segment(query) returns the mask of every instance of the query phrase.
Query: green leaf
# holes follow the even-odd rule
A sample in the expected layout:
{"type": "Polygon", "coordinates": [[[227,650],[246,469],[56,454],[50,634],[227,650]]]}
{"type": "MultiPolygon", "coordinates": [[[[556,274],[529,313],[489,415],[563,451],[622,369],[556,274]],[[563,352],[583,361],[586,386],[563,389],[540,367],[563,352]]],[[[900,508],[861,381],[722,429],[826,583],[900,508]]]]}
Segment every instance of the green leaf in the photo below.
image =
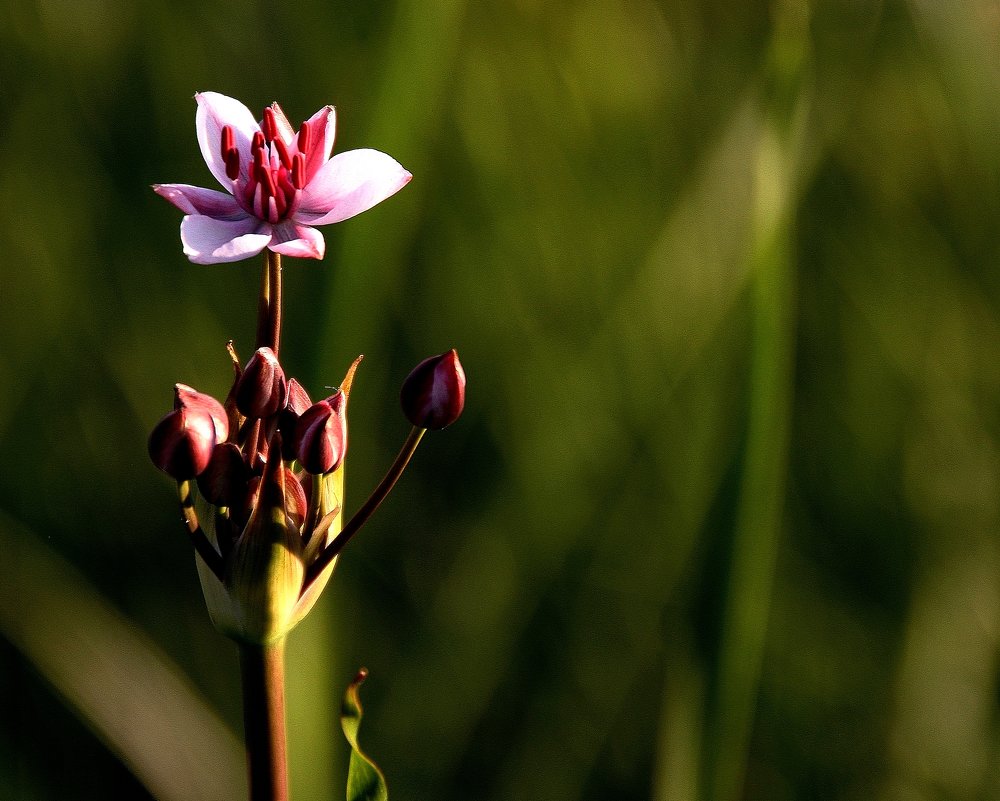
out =
{"type": "Polygon", "coordinates": [[[367,677],[367,670],[362,668],[344,693],[341,709],[341,724],[345,735],[352,748],[349,765],[347,784],[347,801],[388,801],[387,788],[383,774],[373,761],[362,752],[357,741],[358,731],[363,712],[358,693],[359,687],[367,677]]]}

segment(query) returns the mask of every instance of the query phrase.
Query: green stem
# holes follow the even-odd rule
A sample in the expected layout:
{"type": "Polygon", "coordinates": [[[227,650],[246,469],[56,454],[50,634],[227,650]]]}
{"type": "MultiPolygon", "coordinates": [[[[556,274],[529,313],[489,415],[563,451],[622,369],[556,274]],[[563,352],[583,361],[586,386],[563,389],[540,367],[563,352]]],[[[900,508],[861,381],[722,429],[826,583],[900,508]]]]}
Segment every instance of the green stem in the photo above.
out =
{"type": "Polygon", "coordinates": [[[240,661],[243,689],[245,741],[249,775],[250,801],[288,801],[285,705],[284,694],[284,638],[266,645],[240,644],[240,661]]]}
{"type": "Polygon", "coordinates": [[[389,493],[405,469],[427,429],[413,427],[396,458],[384,477],[365,503],[355,514],[341,531],[324,549],[313,564],[308,567],[303,588],[303,594],[311,584],[340,552],[370,517],[389,493]]]}
{"type": "Polygon", "coordinates": [[[282,279],[281,255],[266,249],[262,271],[258,304],[258,316],[256,340],[256,348],[269,347],[278,356],[281,329],[282,279]]]}

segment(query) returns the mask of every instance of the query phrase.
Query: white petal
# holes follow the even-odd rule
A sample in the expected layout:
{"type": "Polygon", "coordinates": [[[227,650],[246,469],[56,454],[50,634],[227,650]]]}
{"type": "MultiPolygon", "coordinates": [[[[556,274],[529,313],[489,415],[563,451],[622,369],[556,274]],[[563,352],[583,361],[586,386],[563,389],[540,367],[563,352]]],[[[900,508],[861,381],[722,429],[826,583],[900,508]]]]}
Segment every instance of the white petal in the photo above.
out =
{"type": "Polygon", "coordinates": [[[304,225],[298,225],[290,221],[286,221],[272,228],[273,237],[268,249],[283,255],[305,258],[321,259],[325,251],[325,241],[323,235],[317,229],[304,225]]]}
{"type": "Polygon", "coordinates": [[[230,97],[214,92],[197,93],[195,97],[198,104],[196,119],[197,138],[204,158],[213,174],[224,188],[231,189],[233,182],[226,176],[226,166],[221,153],[221,131],[227,124],[233,128],[235,145],[239,151],[241,175],[246,178],[246,172],[250,159],[250,146],[254,133],[260,130],[259,126],[253,115],[245,105],[230,97]]]}
{"type": "Polygon", "coordinates": [[[249,216],[236,220],[219,220],[200,215],[192,215],[183,217],[180,229],[184,252],[192,262],[200,264],[220,263],[240,260],[259,254],[271,240],[270,226],[249,216]]]}
{"type": "Polygon", "coordinates": [[[338,222],[363,212],[400,190],[413,176],[386,153],[370,149],[359,149],[338,154],[325,164],[304,189],[299,208],[294,216],[296,221],[316,225],[338,222]]]}

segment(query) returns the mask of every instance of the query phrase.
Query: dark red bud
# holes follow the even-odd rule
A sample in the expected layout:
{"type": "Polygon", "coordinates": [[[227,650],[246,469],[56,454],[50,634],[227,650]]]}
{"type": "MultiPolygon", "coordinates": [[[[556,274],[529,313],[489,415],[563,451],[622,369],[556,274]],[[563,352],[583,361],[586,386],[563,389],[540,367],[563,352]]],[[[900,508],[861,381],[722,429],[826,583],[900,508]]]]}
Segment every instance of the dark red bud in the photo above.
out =
{"type": "Polygon", "coordinates": [[[192,387],[177,383],[175,387],[175,395],[174,406],[175,410],[186,409],[205,412],[212,417],[215,428],[216,442],[224,442],[228,438],[229,430],[229,420],[228,415],[223,405],[212,396],[196,391],[192,387]]]}
{"type": "Polygon", "coordinates": [[[305,470],[314,475],[324,474],[335,470],[342,462],[346,451],[347,441],[346,412],[346,397],[341,390],[328,398],[313,405],[302,414],[296,425],[296,456],[305,470]]]}
{"type": "Polygon", "coordinates": [[[224,442],[216,445],[206,468],[198,477],[198,487],[204,497],[211,503],[217,506],[233,507],[241,503],[245,495],[250,474],[241,451],[234,443],[224,442]]]}
{"type": "Polygon", "coordinates": [[[404,381],[400,396],[402,408],[409,421],[415,426],[428,429],[441,429],[453,423],[461,414],[464,407],[466,378],[456,351],[453,349],[446,353],[426,359],[416,366],[404,381]]]}
{"type": "Polygon", "coordinates": [[[296,379],[292,378],[287,382],[287,398],[285,408],[281,411],[278,425],[282,435],[282,456],[285,461],[291,461],[296,458],[296,439],[295,434],[297,422],[301,415],[313,404],[305,390],[296,379]]]}
{"type": "Polygon", "coordinates": [[[149,438],[148,447],[150,458],[157,467],[178,481],[190,480],[204,471],[210,460],[216,441],[216,430],[212,416],[201,409],[181,408],[170,412],[155,426],[149,438]]]}
{"type": "Polygon", "coordinates": [[[276,414],[285,406],[287,388],[284,373],[273,351],[269,348],[260,348],[253,355],[244,369],[235,390],[236,405],[239,411],[247,417],[253,419],[267,418],[276,414]]]}

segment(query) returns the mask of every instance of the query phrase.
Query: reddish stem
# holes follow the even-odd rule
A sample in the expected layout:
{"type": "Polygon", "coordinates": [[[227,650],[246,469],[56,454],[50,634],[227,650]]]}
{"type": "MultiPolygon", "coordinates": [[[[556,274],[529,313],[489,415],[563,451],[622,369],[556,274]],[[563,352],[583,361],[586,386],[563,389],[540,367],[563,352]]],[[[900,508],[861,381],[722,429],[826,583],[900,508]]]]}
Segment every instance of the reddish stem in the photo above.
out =
{"type": "Polygon", "coordinates": [[[308,566],[303,588],[303,594],[310,585],[323,571],[371,516],[390,492],[409,462],[427,429],[413,427],[396,458],[384,477],[365,503],[355,514],[343,529],[324,549],[313,563],[308,566]]]}
{"type": "Polygon", "coordinates": [[[219,580],[223,581],[224,567],[222,557],[208,539],[200,525],[194,505],[193,481],[178,481],[179,501],[183,519],[193,545],[206,564],[219,580]]]}
{"type": "Polygon", "coordinates": [[[256,340],[256,348],[269,347],[277,356],[279,352],[282,310],[282,272],[280,255],[270,250],[265,249],[265,260],[262,272],[258,305],[258,316],[256,340]]]}
{"type": "Polygon", "coordinates": [[[243,694],[245,741],[249,771],[250,801],[288,801],[286,738],[284,690],[284,639],[265,645],[240,644],[240,659],[243,694]]]}

